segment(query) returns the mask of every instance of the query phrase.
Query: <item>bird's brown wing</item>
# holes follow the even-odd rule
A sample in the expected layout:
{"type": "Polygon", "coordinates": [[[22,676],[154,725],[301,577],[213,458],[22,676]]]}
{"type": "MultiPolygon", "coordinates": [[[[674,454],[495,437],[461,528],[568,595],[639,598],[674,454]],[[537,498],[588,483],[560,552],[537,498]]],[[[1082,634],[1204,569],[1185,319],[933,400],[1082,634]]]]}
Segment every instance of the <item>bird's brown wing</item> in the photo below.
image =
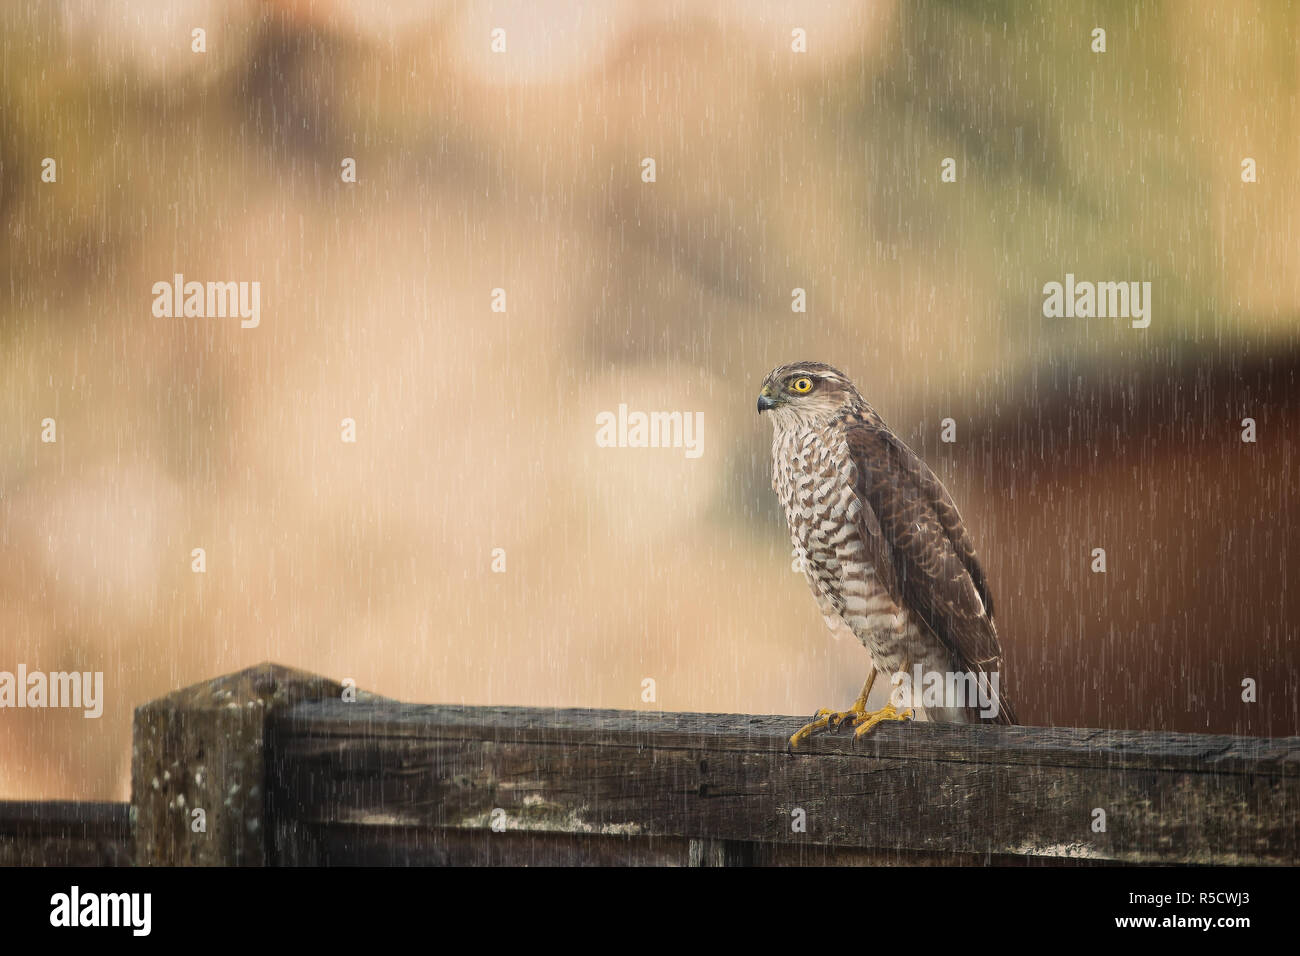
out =
{"type": "MultiPolygon", "coordinates": [[[[885,426],[869,421],[846,421],[847,443],[856,468],[856,489],[862,511],[858,519],[876,572],[895,603],[910,610],[951,650],[955,667],[974,672],[991,672],[1001,669],[1001,650],[992,616],[992,601],[970,537],[948,492],[926,464],[885,426]]],[[[1015,723],[1014,713],[1000,694],[998,723],[1015,723]]]]}

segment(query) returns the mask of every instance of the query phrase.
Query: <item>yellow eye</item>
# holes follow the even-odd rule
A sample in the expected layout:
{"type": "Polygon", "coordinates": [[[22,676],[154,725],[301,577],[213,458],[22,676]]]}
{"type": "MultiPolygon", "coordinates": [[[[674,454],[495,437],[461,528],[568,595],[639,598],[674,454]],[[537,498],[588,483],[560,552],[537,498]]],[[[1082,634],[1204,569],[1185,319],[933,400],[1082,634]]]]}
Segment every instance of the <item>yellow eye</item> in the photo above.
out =
{"type": "Polygon", "coordinates": [[[812,380],[806,377],[800,377],[789,384],[789,389],[795,393],[804,394],[810,392],[813,386],[812,380]]]}

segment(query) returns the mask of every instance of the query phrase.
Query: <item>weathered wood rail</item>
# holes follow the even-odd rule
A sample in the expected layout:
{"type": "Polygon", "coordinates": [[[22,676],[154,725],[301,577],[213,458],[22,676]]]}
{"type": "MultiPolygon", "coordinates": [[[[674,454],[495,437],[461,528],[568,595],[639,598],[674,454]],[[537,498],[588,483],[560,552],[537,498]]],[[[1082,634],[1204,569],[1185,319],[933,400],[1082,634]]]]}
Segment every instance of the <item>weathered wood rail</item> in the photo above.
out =
{"type": "MultiPolygon", "coordinates": [[[[856,742],[850,734],[816,738],[794,755],[785,746],[800,718],[406,704],[345,689],[330,681],[269,664],[182,690],[137,709],[134,734],[131,862],[144,865],[549,864],[741,865],[746,864],[974,863],[1293,864],[1300,862],[1300,738],[1264,739],[1148,732],[886,724],[856,742]]],[[[123,814],[99,806],[100,824],[119,833],[123,814]]],[[[65,808],[62,825],[73,845],[99,834],[76,831],[65,808]]],[[[11,832],[0,804],[0,848],[11,832]]],[[[30,831],[39,814],[24,804],[30,831]]],[[[100,862],[114,854],[99,844],[100,862]]]]}
{"type": "Polygon", "coordinates": [[[131,864],[129,804],[107,802],[42,801],[0,801],[0,866],[122,866],[131,864]]]}

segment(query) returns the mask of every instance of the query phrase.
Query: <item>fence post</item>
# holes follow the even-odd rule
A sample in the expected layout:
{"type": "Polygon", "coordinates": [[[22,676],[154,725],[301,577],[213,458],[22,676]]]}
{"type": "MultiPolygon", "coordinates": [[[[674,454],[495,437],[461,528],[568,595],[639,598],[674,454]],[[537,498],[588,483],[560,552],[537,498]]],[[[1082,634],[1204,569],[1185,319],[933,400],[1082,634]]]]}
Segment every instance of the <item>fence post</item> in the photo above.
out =
{"type": "Polygon", "coordinates": [[[266,746],[268,722],[273,712],[306,701],[340,696],[344,688],[334,681],[271,663],[263,663],[245,670],[181,689],[137,708],[134,715],[132,761],[132,812],[135,865],[262,866],[273,864],[272,821],[267,819],[268,772],[266,746]]]}

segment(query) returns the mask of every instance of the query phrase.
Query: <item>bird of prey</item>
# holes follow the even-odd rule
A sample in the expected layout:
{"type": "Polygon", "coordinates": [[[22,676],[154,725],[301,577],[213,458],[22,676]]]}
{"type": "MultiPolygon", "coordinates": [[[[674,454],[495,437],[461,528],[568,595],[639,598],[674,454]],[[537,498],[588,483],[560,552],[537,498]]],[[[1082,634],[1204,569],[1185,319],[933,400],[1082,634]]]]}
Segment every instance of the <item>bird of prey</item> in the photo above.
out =
{"type": "Polygon", "coordinates": [[[882,721],[910,719],[915,713],[908,703],[922,704],[927,720],[1015,724],[1013,711],[1001,692],[999,676],[1002,653],[994,623],[991,595],[971,540],[951,496],[928,466],[892,431],[843,373],[821,362],[798,362],[772,370],[762,385],[757,404],[759,413],[768,413],[773,425],[773,487],[785,510],[791,538],[821,612],[832,631],[847,628],[871,653],[872,669],[860,696],[847,712],[821,711],[789,741],[794,748],[821,728],[853,724],[859,737],[882,721]],[[883,710],[867,712],[866,701],[878,673],[893,679],[911,695],[894,692],[883,710]]]}

